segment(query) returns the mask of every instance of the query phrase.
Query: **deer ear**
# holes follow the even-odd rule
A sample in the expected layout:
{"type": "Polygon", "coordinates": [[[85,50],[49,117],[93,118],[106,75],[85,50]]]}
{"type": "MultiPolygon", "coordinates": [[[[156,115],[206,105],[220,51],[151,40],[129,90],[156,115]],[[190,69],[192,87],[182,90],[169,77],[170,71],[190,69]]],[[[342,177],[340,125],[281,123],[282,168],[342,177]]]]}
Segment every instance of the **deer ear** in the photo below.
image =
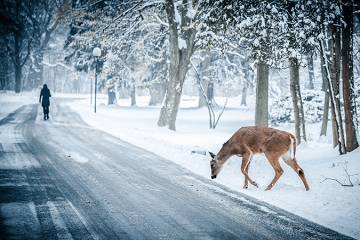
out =
{"type": "Polygon", "coordinates": [[[214,159],[216,156],[214,153],[210,152],[209,153],[212,159],[214,159]]]}

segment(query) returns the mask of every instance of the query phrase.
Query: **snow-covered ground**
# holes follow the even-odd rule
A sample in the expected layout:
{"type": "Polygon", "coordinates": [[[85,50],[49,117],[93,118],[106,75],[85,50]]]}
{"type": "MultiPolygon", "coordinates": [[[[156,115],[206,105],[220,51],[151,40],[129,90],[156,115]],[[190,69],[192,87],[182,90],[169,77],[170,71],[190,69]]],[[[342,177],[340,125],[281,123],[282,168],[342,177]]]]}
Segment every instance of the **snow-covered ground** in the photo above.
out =
{"type": "MultiPolygon", "coordinates": [[[[311,191],[306,191],[301,181],[291,168],[281,161],[284,173],[271,191],[263,191],[275,175],[273,170],[264,156],[255,156],[250,167],[249,175],[259,184],[259,189],[251,186],[246,190],[242,188],[244,177],[240,171],[240,158],[233,157],[225,164],[216,181],[233,189],[279,207],[310,220],[360,240],[360,148],[346,155],[339,156],[337,150],[332,148],[331,141],[331,130],[326,138],[319,138],[320,124],[308,125],[306,129],[308,139],[308,143],[302,143],[297,149],[297,158],[299,165],[304,169],[311,191]],[[338,182],[330,179],[335,179],[344,184],[350,184],[349,178],[354,186],[350,187],[341,186],[338,182]]],[[[229,99],[226,109],[216,129],[209,129],[209,121],[207,108],[197,109],[197,97],[183,96],[176,124],[177,132],[157,127],[160,107],[151,107],[147,106],[150,97],[137,97],[137,107],[130,107],[130,99],[118,100],[118,104],[106,106],[107,99],[105,95],[98,95],[98,105],[96,114],[88,95],[76,95],[80,99],[67,105],[80,114],[88,124],[107,132],[124,140],[160,155],[204,177],[210,178],[210,155],[192,154],[193,150],[205,150],[217,153],[223,143],[227,141],[238,128],[254,124],[254,112],[253,99],[248,99],[249,107],[239,107],[240,99],[236,98],[229,99]]],[[[0,94],[0,120],[22,105],[38,102],[38,92],[16,94],[9,92],[0,94]]],[[[293,124],[279,128],[294,133],[293,124]]],[[[51,94],[55,97],[74,97],[74,95],[51,94]]],[[[226,99],[216,98],[217,103],[223,104],[226,99]]]]}

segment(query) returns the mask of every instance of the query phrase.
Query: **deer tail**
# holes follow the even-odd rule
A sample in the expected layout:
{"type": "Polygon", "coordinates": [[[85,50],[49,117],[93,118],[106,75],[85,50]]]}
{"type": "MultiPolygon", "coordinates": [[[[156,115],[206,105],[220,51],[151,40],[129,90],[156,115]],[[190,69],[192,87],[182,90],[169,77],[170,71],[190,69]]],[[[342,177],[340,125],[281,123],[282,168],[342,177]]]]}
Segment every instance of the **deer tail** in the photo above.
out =
{"type": "Polygon", "coordinates": [[[290,138],[291,142],[289,151],[290,153],[290,158],[293,159],[295,158],[296,146],[296,139],[294,137],[290,136],[290,138]]]}

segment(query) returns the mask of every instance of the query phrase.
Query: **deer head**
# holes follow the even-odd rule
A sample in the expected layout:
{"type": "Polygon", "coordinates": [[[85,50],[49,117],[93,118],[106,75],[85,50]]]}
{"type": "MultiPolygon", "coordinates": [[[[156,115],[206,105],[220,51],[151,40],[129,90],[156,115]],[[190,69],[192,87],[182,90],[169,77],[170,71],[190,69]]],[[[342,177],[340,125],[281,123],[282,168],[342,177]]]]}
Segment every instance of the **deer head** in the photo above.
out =
{"type": "Polygon", "coordinates": [[[210,152],[209,153],[212,159],[210,162],[211,170],[211,178],[214,179],[218,176],[217,175],[219,172],[221,168],[221,164],[218,163],[220,162],[216,159],[216,155],[214,153],[210,152]]]}

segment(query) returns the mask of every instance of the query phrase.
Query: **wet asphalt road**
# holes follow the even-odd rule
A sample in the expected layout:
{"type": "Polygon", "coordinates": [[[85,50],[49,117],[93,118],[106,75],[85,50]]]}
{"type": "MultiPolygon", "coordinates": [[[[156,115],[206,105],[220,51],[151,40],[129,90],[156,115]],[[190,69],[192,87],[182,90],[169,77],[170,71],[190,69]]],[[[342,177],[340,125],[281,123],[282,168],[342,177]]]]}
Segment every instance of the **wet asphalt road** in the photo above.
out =
{"type": "Polygon", "coordinates": [[[26,105],[0,121],[0,239],[350,239],[350,238],[277,208],[231,190],[208,179],[200,177],[177,165],[161,157],[86,125],[79,116],[67,107],[59,105],[59,99],[53,98],[50,110],[50,119],[46,121],[42,120],[42,109],[37,105],[26,105]]]}

